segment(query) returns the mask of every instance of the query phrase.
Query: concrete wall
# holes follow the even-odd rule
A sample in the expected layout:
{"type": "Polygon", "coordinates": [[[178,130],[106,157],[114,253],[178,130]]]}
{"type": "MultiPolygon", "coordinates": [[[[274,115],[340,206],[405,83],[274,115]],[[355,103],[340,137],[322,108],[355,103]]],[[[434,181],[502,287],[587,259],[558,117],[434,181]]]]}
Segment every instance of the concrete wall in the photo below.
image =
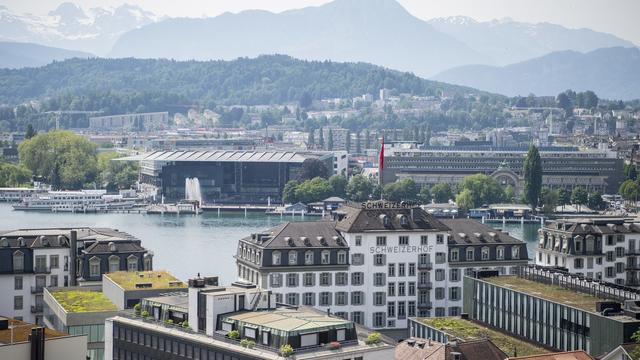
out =
{"type": "MultiPolygon", "coordinates": [[[[53,338],[45,340],[45,360],[86,360],[87,342],[86,336],[69,336],[67,337],[53,338]]],[[[31,359],[31,345],[28,341],[12,345],[0,346],[0,359],[15,360],[27,360],[31,359]]]]}
{"type": "Polygon", "coordinates": [[[118,309],[121,310],[125,309],[125,301],[124,290],[118,285],[106,276],[104,274],[102,277],[102,290],[104,295],[115,304],[118,309]]]}
{"type": "Polygon", "coordinates": [[[105,339],[104,340],[104,360],[113,360],[113,322],[108,318],[105,322],[104,335],[105,339]]]}

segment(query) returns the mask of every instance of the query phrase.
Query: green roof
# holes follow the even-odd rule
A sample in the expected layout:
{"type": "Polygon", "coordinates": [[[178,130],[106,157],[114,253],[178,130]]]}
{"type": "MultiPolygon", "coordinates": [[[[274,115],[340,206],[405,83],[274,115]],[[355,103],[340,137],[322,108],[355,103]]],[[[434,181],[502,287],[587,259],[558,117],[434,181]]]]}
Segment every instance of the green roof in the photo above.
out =
{"type": "Polygon", "coordinates": [[[484,339],[489,339],[501,350],[507,354],[514,354],[514,348],[519,356],[526,356],[550,352],[545,349],[487,327],[478,324],[474,322],[456,317],[438,317],[436,318],[419,318],[418,321],[443,332],[462,341],[470,341],[484,339]]]}
{"type": "Polygon", "coordinates": [[[135,272],[119,271],[105,274],[105,276],[121,287],[125,290],[165,289],[181,289],[188,288],[186,284],[178,279],[170,273],[166,271],[143,271],[135,272]]]}
{"type": "Polygon", "coordinates": [[[592,312],[596,312],[596,303],[603,300],[603,299],[587,294],[560,287],[556,285],[552,285],[534,281],[514,276],[503,276],[483,278],[486,282],[545,299],[562,304],[578,308],[584,310],[592,312]]]}
{"type": "Polygon", "coordinates": [[[63,307],[66,312],[71,313],[91,312],[114,311],[118,310],[115,304],[112,303],[101,291],[88,289],[72,289],[66,290],[62,289],[57,291],[50,291],[51,296],[63,307]]]}
{"type": "Polygon", "coordinates": [[[339,328],[349,327],[352,322],[339,318],[332,317],[314,312],[290,309],[279,309],[272,311],[261,311],[247,312],[231,315],[225,319],[255,326],[288,332],[299,331],[304,331],[336,327],[339,328]]]}

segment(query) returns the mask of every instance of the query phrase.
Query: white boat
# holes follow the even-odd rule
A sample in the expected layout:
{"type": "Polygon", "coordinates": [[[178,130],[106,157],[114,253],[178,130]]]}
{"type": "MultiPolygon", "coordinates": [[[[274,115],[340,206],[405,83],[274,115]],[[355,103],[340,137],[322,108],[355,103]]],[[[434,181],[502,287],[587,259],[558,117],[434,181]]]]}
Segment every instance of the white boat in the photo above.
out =
{"type": "Polygon", "coordinates": [[[106,190],[81,190],[77,191],[51,191],[44,193],[32,194],[31,196],[23,197],[19,203],[13,205],[13,210],[40,211],[65,212],[92,212],[105,211],[113,209],[126,209],[131,208],[136,204],[132,201],[125,201],[120,197],[106,195],[106,190]]]}

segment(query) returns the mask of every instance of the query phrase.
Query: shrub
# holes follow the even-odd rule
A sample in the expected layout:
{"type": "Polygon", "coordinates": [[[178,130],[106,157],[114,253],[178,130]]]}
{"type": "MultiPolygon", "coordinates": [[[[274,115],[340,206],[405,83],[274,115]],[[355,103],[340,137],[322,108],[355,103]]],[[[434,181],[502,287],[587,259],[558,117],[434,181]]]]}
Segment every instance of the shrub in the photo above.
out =
{"type": "Polygon", "coordinates": [[[165,323],[170,324],[174,324],[174,321],[171,319],[167,319],[165,322],[165,323]]]}
{"type": "Polygon", "coordinates": [[[380,333],[376,332],[371,332],[367,337],[366,342],[365,340],[366,344],[376,344],[380,342],[381,341],[381,337],[380,333]]]}
{"type": "Polygon", "coordinates": [[[241,340],[240,343],[242,346],[250,348],[254,346],[256,342],[250,339],[245,338],[241,340]]]}
{"type": "Polygon", "coordinates": [[[293,354],[294,350],[292,346],[288,344],[285,344],[280,347],[280,352],[282,356],[287,357],[293,354]]]}
{"type": "Polygon", "coordinates": [[[189,326],[188,320],[187,322],[186,320],[182,322],[181,325],[183,328],[188,328],[189,326]]]}
{"type": "Polygon", "coordinates": [[[136,313],[140,313],[141,309],[141,305],[142,304],[138,303],[134,305],[134,310],[136,313]]]}
{"type": "Polygon", "coordinates": [[[236,339],[240,338],[238,337],[240,336],[238,331],[236,330],[232,330],[227,334],[229,338],[236,339]]]}
{"type": "Polygon", "coordinates": [[[141,316],[145,318],[150,316],[148,315],[150,315],[148,311],[144,310],[143,312],[142,310],[141,316]]]}
{"type": "Polygon", "coordinates": [[[333,350],[336,350],[341,348],[341,343],[337,341],[333,341],[329,343],[329,348],[333,350]]]}

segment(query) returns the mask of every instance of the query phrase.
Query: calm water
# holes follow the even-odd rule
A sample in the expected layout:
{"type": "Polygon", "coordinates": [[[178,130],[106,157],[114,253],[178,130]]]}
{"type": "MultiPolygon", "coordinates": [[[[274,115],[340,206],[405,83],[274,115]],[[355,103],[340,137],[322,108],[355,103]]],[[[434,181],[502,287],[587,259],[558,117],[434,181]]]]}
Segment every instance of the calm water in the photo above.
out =
{"type": "MultiPolygon", "coordinates": [[[[13,211],[10,205],[0,202],[0,231],[21,228],[57,227],[91,226],[115,228],[129,233],[141,239],[144,246],[154,252],[154,269],[167,269],[181,279],[187,279],[194,276],[199,272],[204,275],[218,275],[223,283],[228,283],[235,279],[235,265],[233,257],[238,240],[253,233],[279,224],[283,221],[290,221],[292,216],[278,217],[268,217],[262,214],[250,214],[245,218],[243,213],[223,213],[219,218],[215,212],[198,216],[184,215],[102,214],[79,214],[13,211]]],[[[507,224],[504,230],[517,238],[527,240],[529,247],[529,257],[533,256],[533,249],[539,225],[529,224],[507,224]]],[[[502,224],[493,224],[497,228],[502,228],[502,224]]]]}

